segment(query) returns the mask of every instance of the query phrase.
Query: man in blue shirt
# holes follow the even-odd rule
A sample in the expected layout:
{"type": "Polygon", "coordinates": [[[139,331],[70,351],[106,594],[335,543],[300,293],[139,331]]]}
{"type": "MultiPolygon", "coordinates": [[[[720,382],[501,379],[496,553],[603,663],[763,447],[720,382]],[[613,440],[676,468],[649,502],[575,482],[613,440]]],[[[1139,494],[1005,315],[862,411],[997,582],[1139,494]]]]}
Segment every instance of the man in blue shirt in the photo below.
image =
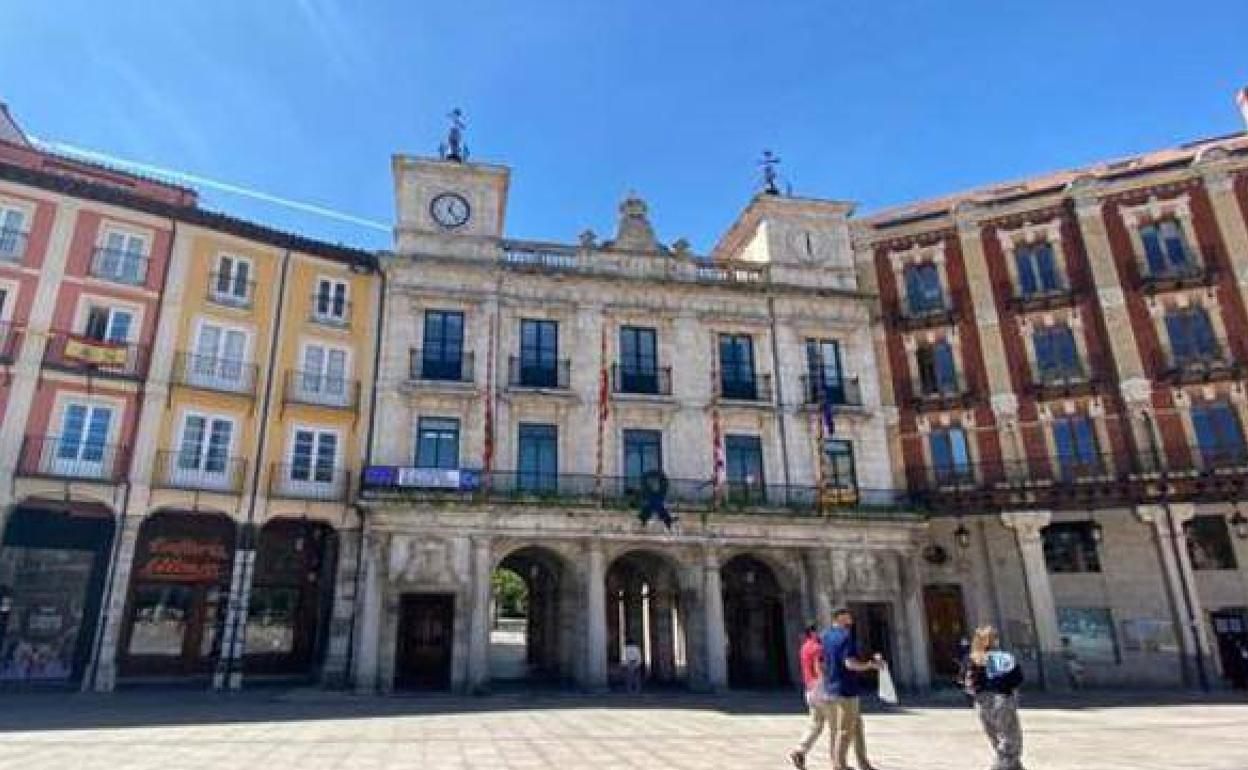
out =
{"type": "Polygon", "coordinates": [[[832,759],[834,770],[847,770],[847,757],[850,741],[854,744],[855,755],[859,770],[873,770],[866,756],[865,738],[862,726],[859,699],[862,688],[860,673],[880,669],[879,658],[870,662],[863,662],[858,659],[859,651],[853,632],[853,616],[847,608],[841,607],[833,612],[833,625],[824,634],[822,640],[824,659],[824,683],[828,693],[833,699],[834,722],[832,759]]]}

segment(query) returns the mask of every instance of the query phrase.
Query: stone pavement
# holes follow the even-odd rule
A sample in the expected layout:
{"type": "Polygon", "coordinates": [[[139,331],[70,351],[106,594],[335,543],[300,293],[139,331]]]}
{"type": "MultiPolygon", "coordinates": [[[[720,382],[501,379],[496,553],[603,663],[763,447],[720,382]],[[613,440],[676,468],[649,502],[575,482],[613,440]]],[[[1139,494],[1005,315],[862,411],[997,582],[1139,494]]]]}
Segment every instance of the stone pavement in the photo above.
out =
{"type": "MultiPolygon", "coordinates": [[[[542,770],[546,768],[728,770],[788,767],[784,755],[805,724],[794,697],[741,695],[718,698],[678,695],[584,697],[500,695],[485,698],[417,697],[372,698],[311,691],[256,691],[232,695],[182,691],[120,693],[109,696],[57,694],[0,694],[0,768],[28,770],[184,770],[234,768],[246,770],[377,770],[392,768],[542,770]]],[[[1029,770],[1139,770],[1181,767],[1185,770],[1245,770],[1248,766],[1248,701],[1220,695],[1215,701],[1146,705],[1136,696],[1075,705],[1031,701],[1025,710],[1026,756],[1029,770]]],[[[946,770],[988,767],[988,751],[971,712],[951,701],[869,715],[867,729],[874,762],[883,770],[946,770]]],[[[826,743],[822,741],[810,767],[827,768],[826,743]]]]}

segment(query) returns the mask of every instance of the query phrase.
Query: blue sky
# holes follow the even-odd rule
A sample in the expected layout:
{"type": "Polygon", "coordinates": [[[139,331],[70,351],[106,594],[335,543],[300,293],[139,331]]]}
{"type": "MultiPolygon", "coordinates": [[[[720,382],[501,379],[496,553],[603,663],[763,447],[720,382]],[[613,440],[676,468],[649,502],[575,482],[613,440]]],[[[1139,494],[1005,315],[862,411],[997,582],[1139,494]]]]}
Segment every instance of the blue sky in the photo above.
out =
{"type": "MultiPolygon", "coordinates": [[[[959,2],[955,0],[766,2],[616,0],[609,2],[262,0],[5,0],[0,5],[0,95],[33,135],[329,207],[388,224],[393,217],[390,153],[435,151],[450,107],[461,106],[469,115],[468,143],[476,159],[509,164],[514,171],[507,227],[510,236],[571,241],[586,226],[610,234],[618,201],[631,188],[646,198],[661,239],[689,238],[700,252],[709,249],[757,185],[756,157],[767,147],[783,157],[782,172],[798,194],[858,201],[864,210],[1242,129],[1231,94],[1248,80],[1248,2],[959,2]]],[[[206,190],[205,204],[289,229],[365,247],[389,246],[387,233],[300,214],[239,197],[206,190]]]]}

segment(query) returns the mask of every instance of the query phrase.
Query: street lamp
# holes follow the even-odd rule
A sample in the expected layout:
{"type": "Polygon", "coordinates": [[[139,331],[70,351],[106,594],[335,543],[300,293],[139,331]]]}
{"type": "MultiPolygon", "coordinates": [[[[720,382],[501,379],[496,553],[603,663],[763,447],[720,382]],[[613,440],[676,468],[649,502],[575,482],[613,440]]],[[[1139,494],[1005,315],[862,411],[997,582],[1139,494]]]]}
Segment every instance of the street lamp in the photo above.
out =
{"type": "Polygon", "coordinates": [[[959,547],[963,549],[969,549],[971,536],[969,531],[959,517],[958,525],[953,534],[956,542],[959,547]]]}

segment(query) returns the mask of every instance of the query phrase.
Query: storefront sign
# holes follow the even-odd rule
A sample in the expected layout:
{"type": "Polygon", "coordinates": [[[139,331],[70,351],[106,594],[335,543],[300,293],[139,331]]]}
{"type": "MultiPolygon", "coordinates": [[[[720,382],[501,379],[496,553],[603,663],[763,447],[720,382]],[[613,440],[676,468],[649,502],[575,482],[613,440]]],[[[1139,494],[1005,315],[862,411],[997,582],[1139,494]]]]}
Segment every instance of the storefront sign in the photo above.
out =
{"type": "Polygon", "coordinates": [[[366,485],[380,487],[395,487],[417,489],[437,489],[471,491],[479,489],[481,484],[481,472],[474,469],[445,469],[387,466],[371,466],[365,469],[364,480],[366,485]]]}
{"type": "Polygon", "coordinates": [[[209,583],[220,582],[229,556],[226,546],[219,541],[201,540],[184,537],[155,537],[148,542],[138,573],[141,579],[172,582],[209,583]]]}

